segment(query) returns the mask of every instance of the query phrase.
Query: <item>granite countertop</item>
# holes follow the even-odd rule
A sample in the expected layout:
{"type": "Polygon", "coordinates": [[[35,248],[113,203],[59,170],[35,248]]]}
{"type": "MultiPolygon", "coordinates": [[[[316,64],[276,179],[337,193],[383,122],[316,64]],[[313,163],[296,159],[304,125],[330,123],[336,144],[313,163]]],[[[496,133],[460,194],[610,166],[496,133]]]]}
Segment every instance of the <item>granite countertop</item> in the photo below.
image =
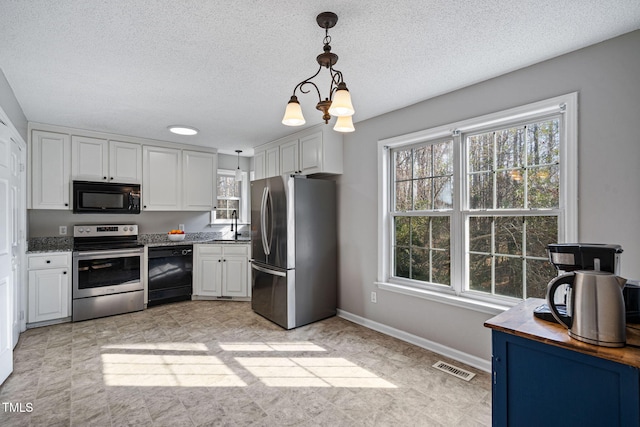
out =
{"type": "Polygon", "coordinates": [[[561,325],[536,318],[533,314],[533,310],[540,305],[546,303],[544,299],[530,298],[510,309],[486,321],[483,325],[494,330],[511,334],[547,344],[556,346],[630,366],[640,369],[640,324],[627,324],[627,345],[622,348],[611,348],[594,345],[582,342],[569,337],[567,329],[561,325]]]}
{"type": "Polygon", "coordinates": [[[171,241],[167,240],[163,241],[156,241],[144,244],[149,247],[173,246],[195,244],[249,244],[252,240],[249,238],[239,238],[238,240],[228,239],[190,239],[186,238],[182,241],[171,241]]]}
{"type": "MultiPolygon", "coordinates": [[[[237,240],[223,237],[222,233],[212,232],[203,232],[201,233],[186,233],[185,240],[176,242],[168,240],[167,234],[143,234],[139,236],[138,241],[142,244],[149,247],[170,246],[196,244],[248,244],[252,241],[249,236],[239,236],[237,240]]],[[[29,239],[27,254],[47,253],[56,252],[69,252],[73,251],[73,238],[67,237],[43,237],[29,239]]]]}
{"type": "Polygon", "coordinates": [[[69,237],[46,237],[40,238],[29,239],[27,254],[38,253],[63,252],[71,252],[73,249],[73,239],[69,237]]]}

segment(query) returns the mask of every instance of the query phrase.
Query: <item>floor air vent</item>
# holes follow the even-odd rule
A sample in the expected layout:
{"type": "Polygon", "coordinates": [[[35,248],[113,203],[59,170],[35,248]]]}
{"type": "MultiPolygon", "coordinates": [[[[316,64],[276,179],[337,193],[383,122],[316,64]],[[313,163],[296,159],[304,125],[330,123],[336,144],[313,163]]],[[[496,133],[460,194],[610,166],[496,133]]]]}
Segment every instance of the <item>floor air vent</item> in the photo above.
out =
{"type": "Polygon", "coordinates": [[[475,374],[452,365],[442,361],[438,361],[432,366],[437,369],[450,374],[458,378],[462,379],[466,381],[470,381],[475,375],[475,374]]]}

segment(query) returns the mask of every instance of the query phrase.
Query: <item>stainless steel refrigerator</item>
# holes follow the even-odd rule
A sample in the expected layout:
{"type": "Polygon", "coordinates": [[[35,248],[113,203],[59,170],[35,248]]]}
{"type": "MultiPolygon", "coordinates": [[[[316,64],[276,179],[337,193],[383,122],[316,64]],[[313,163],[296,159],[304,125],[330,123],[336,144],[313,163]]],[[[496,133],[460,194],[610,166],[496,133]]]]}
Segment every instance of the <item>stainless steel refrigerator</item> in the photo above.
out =
{"type": "Polygon", "coordinates": [[[252,310],[286,329],[290,329],[335,315],[337,294],[336,213],[335,183],[331,181],[285,175],[253,181],[251,185],[252,302],[252,310]]]}

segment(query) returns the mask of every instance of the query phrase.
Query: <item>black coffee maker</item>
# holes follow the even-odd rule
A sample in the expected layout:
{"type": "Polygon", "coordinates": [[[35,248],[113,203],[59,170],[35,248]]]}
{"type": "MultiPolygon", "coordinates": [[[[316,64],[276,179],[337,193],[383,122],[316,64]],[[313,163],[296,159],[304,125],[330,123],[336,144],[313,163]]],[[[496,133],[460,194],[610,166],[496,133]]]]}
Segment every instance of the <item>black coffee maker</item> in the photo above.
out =
{"type": "MultiPolygon", "coordinates": [[[[548,245],[546,249],[551,263],[557,268],[558,275],[577,270],[592,270],[603,271],[619,275],[620,265],[620,254],[624,251],[620,245],[612,244],[557,243],[548,245]]],[[[623,290],[626,312],[627,323],[640,323],[640,287],[636,281],[629,281],[623,290]]],[[[534,310],[534,316],[549,321],[556,322],[547,305],[543,304],[534,310]]],[[[566,304],[556,304],[562,315],[566,314],[566,304]]]]}

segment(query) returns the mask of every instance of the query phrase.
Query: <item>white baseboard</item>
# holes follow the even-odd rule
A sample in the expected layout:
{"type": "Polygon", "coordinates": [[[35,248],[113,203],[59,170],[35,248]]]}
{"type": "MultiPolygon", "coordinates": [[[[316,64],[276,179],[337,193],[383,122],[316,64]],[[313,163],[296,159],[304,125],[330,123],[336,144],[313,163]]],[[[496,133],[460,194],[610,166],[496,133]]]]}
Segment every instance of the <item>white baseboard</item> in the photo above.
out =
{"type": "Polygon", "coordinates": [[[491,372],[491,361],[480,358],[440,344],[389,326],[365,318],[342,310],[338,309],[336,314],[340,317],[352,322],[382,333],[429,350],[486,372],[491,372]]]}

